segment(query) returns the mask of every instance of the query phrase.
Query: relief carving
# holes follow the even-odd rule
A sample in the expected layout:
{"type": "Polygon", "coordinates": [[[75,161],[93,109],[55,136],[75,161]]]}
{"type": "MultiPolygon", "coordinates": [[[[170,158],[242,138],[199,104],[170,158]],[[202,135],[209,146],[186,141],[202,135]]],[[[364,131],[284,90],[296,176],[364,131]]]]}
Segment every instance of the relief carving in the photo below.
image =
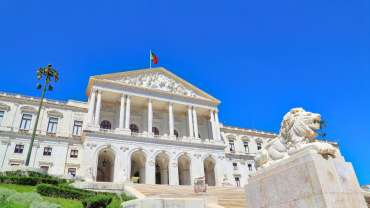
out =
{"type": "Polygon", "coordinates": [[[151,72],[147,73],[135,75],[134,75],[126,77],[120,80],[119,81],[125,84],[127,84],[133,86],[146,88],[151,89],[155,89],[175,94],[193,97],[200,97],[192,90],[187,88],[182,84],[172,79],[165,75],[161,72],[151,72]]]}

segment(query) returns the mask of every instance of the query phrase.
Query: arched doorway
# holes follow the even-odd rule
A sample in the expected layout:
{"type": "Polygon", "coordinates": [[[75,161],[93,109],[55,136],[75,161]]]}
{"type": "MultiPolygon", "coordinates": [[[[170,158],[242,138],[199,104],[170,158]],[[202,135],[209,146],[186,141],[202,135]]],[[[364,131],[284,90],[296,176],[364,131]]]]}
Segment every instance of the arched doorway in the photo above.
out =
{"type": "Polygon", "coordinates": [[[98,158],[97,171],[97,181],[100,182],[113,182],[114,174],[114,167],[115,157],[114,153],[111,149],[107,148],[105,148],[99,152],[98,158]]]}
{"type": "Polygon", "coordinates": [[[178,167],[179,181],[179,185],[191,185],[190,167],[191,162],[189,158],[189,157],[184,154],[178,158],[178,167]]]}
{"type": "Polygon", "coordinates": [[[146,157],[144,152],[140,150],[138,150],[131,154],[131,164],[130,179],[135,182],[140,183],[145,183],[145,171],[146,157]]]}
{"type": "Polygon", "coordinates": [[[155,168],[156,184],[169,184],[169,158],[167,154],[163,152],[157,155],[155,159],[155,168]]]}
{"type": "Polygon", "coordinates": [[[208,186],[215,186],[215,162],[213,158],[209,156],[204,161],[204,167],[205,181],[208,186]]]}

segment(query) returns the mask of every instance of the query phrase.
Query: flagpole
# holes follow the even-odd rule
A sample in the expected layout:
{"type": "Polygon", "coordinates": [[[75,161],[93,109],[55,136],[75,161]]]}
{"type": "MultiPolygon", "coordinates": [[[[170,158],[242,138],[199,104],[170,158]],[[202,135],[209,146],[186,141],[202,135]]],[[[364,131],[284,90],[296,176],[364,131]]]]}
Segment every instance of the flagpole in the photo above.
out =
{"type": "Polygon", "coordinates": [[[151,61],[152,63],[151,58],[151,50],[150,48],[149,61],[150,69],[152,68],[151,65],[151,61]]]}

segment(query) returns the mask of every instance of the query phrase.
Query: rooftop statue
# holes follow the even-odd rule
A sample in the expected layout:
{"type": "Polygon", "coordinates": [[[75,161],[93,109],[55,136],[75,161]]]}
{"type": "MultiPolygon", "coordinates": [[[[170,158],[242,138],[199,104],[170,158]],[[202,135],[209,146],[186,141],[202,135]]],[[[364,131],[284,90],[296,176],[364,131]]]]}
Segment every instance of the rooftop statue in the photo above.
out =
{"type": "Polygon", "coordinates": [[[327,157],[329,156],[336,157],[338,153],[337,148],[333,146],[333,145],[323,141],[318,141],[316,138],[318,129],[320,129],[321,122],[321,118],[320,114],[313,113],[305,111],[303,108],[293,108],[283,117],[279,134],[276,138],[272,139],[257,153],[256,160],[257,167],[266,167],[278,161],[282,160],[299,151],[309,148],[314,149],[317,153],[327,157]]]}

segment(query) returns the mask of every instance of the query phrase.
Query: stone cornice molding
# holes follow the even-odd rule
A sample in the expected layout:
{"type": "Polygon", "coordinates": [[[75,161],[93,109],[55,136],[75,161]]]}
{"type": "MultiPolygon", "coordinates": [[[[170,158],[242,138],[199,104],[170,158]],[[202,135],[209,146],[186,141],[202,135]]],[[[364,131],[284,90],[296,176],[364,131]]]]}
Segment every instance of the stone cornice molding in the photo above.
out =
{"type": "Polygon", "coordinates": [[[48,112],[47,110],[47,114],[50,118],[51,117],[63,118],[63,113],[60,112],[56,110],[49,110],[48,112]]]}
{"type": "Polygon", "coordinates": [[[22,106],[20,109],[22,113],[29,113],[36,114],[37,113],[37,109],[31,106],[22,106]]]}
{"type": "Polygon", "coordinates": [[[24,164],[24,160],[22,159],[14,158],[10,158],[9,160],[9,164],[12,163],[17,163],[24,164]]]}
{"type": "MultiPolygon", "coordinates": [[[[39,98],[35,98],[27,96],[19,95],[13,95],[5,93],[0,94],[0,100],[8,101],[11,102],[23,105],[33,105],[38,106],[39,104],[39,98]]],[[[60,101],[54,101],[46,99],[45,98],[43,106],[46,107],[54,108],[58,108],[62,109],[71,110],[83,112],[87,112],[88,109],[75,106],[68,105],[66,102],[60,101]]]]}
{"type": "Polygon", "coordinates": [[[189,105],[202,108],[207,108],[212,109],[214,110],[217,106],[217,104],[213,103],[208,100],[199,99],[191,97],[176,95],[177,94],[166,93],[161,91],[157,92],[155,92],[152,90],[136,88],[137,87],[128,86],[123,88],[122,86],[113,83],[109,83],[99,80],[99,82],[96,82],[95,85],[98,88],[103,90],[104,91],[110,91],[118,94],[121,93],[125,94],[129,96],[134,96],[151,98],[152,100],[156,100],[164,102],[173,102],[174,104],[189,105]]]}
{"type": "MultiPolygon", "coordinates": [[[[64,142],[68,144],[68,145],[73,144],[82,144],[83,137],[62,137],[58,136],[52,137],[38,134],[36,135],[38,142],[44,141],[57,142],[57,143],[64,142]]],[[[16,139],[14,138],[21,139],[25,139],[29,140],[31,138],[31,134],[27,134],[11,131],[0,131],[0,136],[4,136],[9,137],[12,139],[16,139]]]]}
{"type": "Polygon", "coordinates": [[[0,103],[0,110],[7,111],[9,111],[11,108],[9,105],[2,103],[0,103]]]}
{"type": "Polygon", "coordinates": [[[225,145],[223,144],[214,144],[196,143],[188,142],[173,140],[158,139],[158,138],[143,137],[127,135],[120,135],[112,133],[110,133],[87,131],[85,129],[85,136],[88,137],[88,136],[95,137],[101,137],[120,140],[124,140],[138,142],[152,143],[155,144],[172,145],[188,147],[197,148],[203,148],[215,150],[219,150],[223,152],[224,152],[225,145]]]}
{"type": "Polygon", "coordinates": [[[278,134],[270,132],[254,130],[250,129],[246,129],[237,127],[227,126],[223,126],[219,129],[221,129],[221,132],[226,133],[224,134],[232,133],[245,136],[251,136],[267,138],[274,138],[279,135],[278,134]]]}

